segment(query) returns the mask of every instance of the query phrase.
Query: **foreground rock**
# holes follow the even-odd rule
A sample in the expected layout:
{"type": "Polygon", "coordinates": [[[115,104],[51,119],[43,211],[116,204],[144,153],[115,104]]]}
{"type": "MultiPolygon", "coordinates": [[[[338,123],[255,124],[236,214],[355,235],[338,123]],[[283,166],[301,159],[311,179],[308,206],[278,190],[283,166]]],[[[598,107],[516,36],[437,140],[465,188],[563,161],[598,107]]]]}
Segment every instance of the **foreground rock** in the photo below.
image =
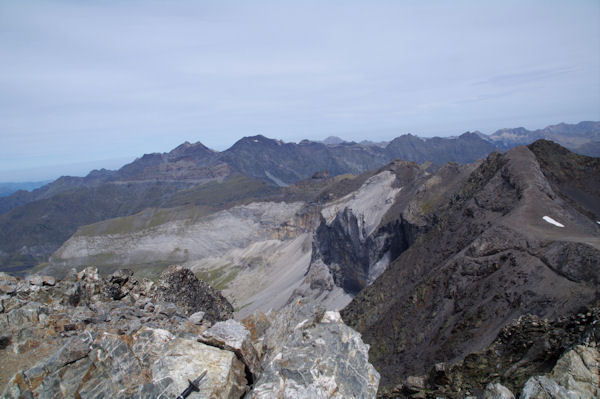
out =
{"type": "Polygon", "coordinates": [[[129,270],[121,270],[106,279],[101,278],[95,268],[88,268],[78,273],[72,272],[64,280],[45,284],[46,279],[35,277],[25,281],[4,277],[0,283],[11,286],[12,295],[1,297],[0,329],[3,333],[3,351],[2,385],[6,385],[9,374],[13,374],[2,397],[11,398],[24,397],[28,395],[59,398],[76,397],[152,398],[177,396],[187,385],[187,378],[195,379],[203,370],[207,370],[202,393],[208,396],[239,398],[247,389],[244,365],[233,352],[198,343],[195,338],[210,326],[210,320],[189,320],[185,315],[192,310],[201,310],[213,317],[221,317],[227,312],[218,313],[230,306],[225,299],[205,284],[199,281],[185,269],[175,267],[168,270],[157,283],[146,280],[137,280],[129,270]],[[181,305],[166,301],[175,289],[173,284],[184,281],[187,293],[179,296],[181,305]],[[15,374],[6,364],[22,369],[15,374]]]}
{"type": "Polygon", "coordinates": [[[363,344],[358,333],[343,324],[337,313],[314,312],[313,307],[292,305],[281,312],[268,315],[257,314],[243,324],[231,319],[212,324],[211,319],[223,319],[231,310],[227,300],[184,268],[170,267],[157,283],[138,279],[129,270],[121,270],[106,279],[100,277],[94,267],[71,273],[65,279],[46,286],[42,277],[25,281],[0,274],[0,284],[10,287],[11,295],[0,296],[0,349],[3,398],[175,398],[205,371],[198,392],[192,393],[189,398],[233,398],[250,397],[265,398],[280,394],[300,398],[339,397],[375,397],[379,376],[368,362],[368,346],[363,344]],[[283,387],[272,387],[271,380],[279,382],[287,380],[283,387]],[[177,299],[177,283],[182,288],[177,299]]]}
{"type": "Polygon", "coordinates": [[[586,399],[600,398],[600,352],[595,348],[580,345],[569,351],[561,358],[548,376],[539,376],[530,378],[525,385],[520,397],[523,399],[548,399],[558,397],[586,399]]]}
{"type": "Polygon", "coordinates": [[[272,317],[271,323],[266,331],[262,342],[266,352],[263,362],[264,370],[249,397],[253,399],[264,399],[281,397],[290,398],[375,398],[379,382],[379,374],[368,361],[368,346],[363,343],[358,333],[342,323],[338,312],[322,312],[310,305],[292,304],[272,317]]]}
{"type": "Polygon", "coordinates": [[[251,335],[247,328],[237,321],[233,320],[229,320],[217,323],[208,330],[201,334],[198,341],[234,352],[247,366],[253,380],[259,377],[261,369],[257,352],[251,341],[251,335]]]}

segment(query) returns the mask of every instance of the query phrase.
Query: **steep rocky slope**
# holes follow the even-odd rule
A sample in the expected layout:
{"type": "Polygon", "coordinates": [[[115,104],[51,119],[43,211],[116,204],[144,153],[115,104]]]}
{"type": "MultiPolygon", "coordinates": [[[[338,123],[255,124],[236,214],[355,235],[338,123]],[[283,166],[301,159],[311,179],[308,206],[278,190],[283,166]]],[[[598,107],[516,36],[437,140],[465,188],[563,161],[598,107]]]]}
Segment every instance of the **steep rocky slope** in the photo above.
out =
{"type": "Polygon", "coordinates": [[[447,164],[439,169],[430,171],[426,164],[420,166],[413,162],[395,161],[368,178],[361,187],[344,196],[324,204],[320,214],[320,223],[313,236],[311,262],[302,284],[294,291],[292,298],[310,298],[337,310],[346,305],[354,295],[372,283],[386,269],[388,265],[414,243],[418,237],[426,233],[434,222],[437,210],[460,186],[476,167],[477,163],[467,165],[447,164]]]}
{"type": "Polygon", "coordinates": [[[599,216],[590,204],[600,203],[594,187],[571,191],[562,189],[566,185],[578,187],[580,182],[599,182],[598,166],[600,160],[565,153],[560,147],[541,142],[531,146],[512,149],[503,155],[493,154],[484,161],[438,213],[432,229],[398,257],[372,285],[362,290],[342,313],[345,321],[362,333],[365,340],[371,344],[371,358],[382,377],[382,385],[391,387],[404,381],[407,376],[424,374],[427,367],[439,362],[455,362],[464,358],[467,354],[487,347],[506,324],[524,314],[554,319],[573,311],[598,299],[600,276],[600,231],[599,216]],[[580,178],[579,184],[559,174],[560,169],[548,167],[565,155],[580,178]],[[547,177],[553,175],[555,180],[552,184],[547,177]]]}

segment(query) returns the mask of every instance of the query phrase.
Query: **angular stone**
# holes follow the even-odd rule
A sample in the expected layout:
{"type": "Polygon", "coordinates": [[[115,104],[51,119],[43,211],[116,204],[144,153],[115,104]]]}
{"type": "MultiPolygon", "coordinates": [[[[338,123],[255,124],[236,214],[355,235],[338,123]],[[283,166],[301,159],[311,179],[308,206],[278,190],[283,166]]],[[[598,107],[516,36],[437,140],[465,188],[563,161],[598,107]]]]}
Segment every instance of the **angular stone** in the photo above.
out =
{"type": "Polygon", "coordinates": [[[230,320],[219,322],[203,333],[198,339],[201,342],[227,350],[233,351],[238,357],[248,368],[254,378],[258,378],[260,374],[260,364],[256,350],[252,344],[250,332],[238,321],[231,319],[230,320]]]}
{"type": "Polygon", "coordinates": [[[133,270],[129,269],[120,269],[116,271],[109,277],[109,282],[113,284],[123,285],[124,284],[128,281],[130,277],[132,277],[134,273],[133,270]]]}
{"type": "Polygon", "coordinates": [[[201,311],[200,311],[190,315],[188,319],[193,323],[199,325],[201,324],[204,318],[205,312],[201,311]]]}
{"type": "Polygon", "coordinates": [[[529,379],[524,386],[520,396],[521,399],[553,399],[562,398],[566,399],[570,398],[566,389],[558,384],[557,382],[545,376],[536,376],[529,379]]]}
{"type": "MultiPolygon", "coordinates": [[[[91,346],[95,336],[88,332],[71,338],[55,353],[45,361],[41,365],[45,371],[52,373],[68,364],[72,363],[87,356],[91,350],[91,346]]],[[[27,371],[26,374],[30,372],[31,371],[27,371]]]]}
{"type": "Polygon", "coordinates": [[[579,345],[569,351],[559,359],[552,371],[551,378],[570,392],[576,392],[580,398],[600,398],[600,380],[599,376],[600,370],[600,354],[597,349],[590,347],[579,345]]]}
{"type": "Polygon", "coordinates": [[[68,366],[49,375],[44,378],[39,387],[32,387],[34,392],[38,398],[72,398],[79,394],[78,389],[82,381],[92,366],[92,362],[89,358],[85,357],[72,363],[68,366]]]}
{"type": "Polygon", "coordinates": [[[93,361],[94,367],[82,382],[79,391],[81,397],[131,397],[137,390],[142,374],[142,368],[139,361],[134,355],[126,342],[118,335],[104,332],[94,342],[94,348],[90,353],[89,358],[93,361]]]}
{"type": "Polygon", "coordinates": [[[27,324],[35,323],[39,321],[39,316],[41,312],[46,312],[45,308],[39,303],[35,302],[30,302],[18,308],[11,310],[8,314],[8,319],[10,323],[16,326],[21,326],[27,324]]]}
{"type": "Polygon", "coordinates": [[[169,303],[158,304],[160,305],[156,306],[154,312],[169,317],[177,315],[181,317],[185,317],[185,311],[179,308],[176,304],[167,302],[169,303]]]}
{"type": "Polygon", "coordinates": [[[546,376],[531,377],[524,386],[520,397],[524,399],[538,399],[563,398],[592,399],[600,397],[600,354],[596,348],[579,345],[564,354],[557,362],[554,368],[550,374],[546,376]]]}
{"type": "Polygon", "coordinates": [[[0,281],[0,294],[4,294],[11,295],[15,294],[17,290],[17,287],[15,283],[4,281],[0,281]]]}
{"type": "Polygon", "coordinates": [[[247,391],[244,367],[243,363],[237,359],[236,355],[232,352],[220,349],[200,343],[194,340],[176,338],[168,343],[164,353],[154,364],[152,370],[153,381],[149,384],[145,384],[138,389],[139,398],[156,398],[162,393],[161,398],[177,397],[189,385],[188,380],[195,380],[205,369],[207,373],[200,383],[200,392],[196,393],[196,397],[235,399],[239,398],[247,391]],[[165,380],[173,381],[165,385],[165,380]]]}
{"type": "Polygon", "coordinates": [[[42,276],[35,274],[34,275],[30,275],[27,279],[30,285],[41,286],[43,285],[43,280],[42,276]]]}
{"type": "Polygon", "coordinates": [[[99,281],[100,277],[98,273],[98,269],[94,267],[88,267],[78,273],[77,274],[77,279],[81,281],[99,281]]]}
{"type": "Polygon", "coordinates": [[[498,383],[489,383],[486,387],[483,394],[483,399],[515,399],[514,395],[509,389],[502,385],[498,383]]]}
{"type": "Polygon", "coordinates": [[[43,285],[48,286],[55,286],[56,284],[56,280],[54,277],[50,276],[42,276],[43,281],[43,285]]]}

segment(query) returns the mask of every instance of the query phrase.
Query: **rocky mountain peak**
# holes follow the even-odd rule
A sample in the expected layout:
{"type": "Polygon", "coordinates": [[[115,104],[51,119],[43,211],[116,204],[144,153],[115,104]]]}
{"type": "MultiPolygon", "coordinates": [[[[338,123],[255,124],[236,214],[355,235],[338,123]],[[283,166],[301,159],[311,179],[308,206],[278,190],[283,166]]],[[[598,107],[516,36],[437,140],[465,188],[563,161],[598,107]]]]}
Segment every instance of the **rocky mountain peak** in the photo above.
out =
{"type": "Polygon", "coordinates": [[[327,145],[336,145],[341,144],[346,142],[346,141],[336,136],[330,136],[325,139],[322,142],[327,145]]]}
{"type": "Polygon", "coordinates": [[[172,150],[168,153],[166,155],[169,160],[175,160],[180,159],[185,157],[194,159],[196,160],[215,155],[215,151],[210,149],[201,143],[202,142],[191,143],[187,141],[172,150]]]}
{"type": "Polygon", "coordinates": [[[236,142],[230,149],[225,151],[233,150],[232,151],[238,148],[242,147],[251,146],[251,147],[259,145],[278,146],[283,144],[280,140],[272,139],[268,138],[263,135],[259,134],[254,136],[248,136],[244,137],[236,142]]]}

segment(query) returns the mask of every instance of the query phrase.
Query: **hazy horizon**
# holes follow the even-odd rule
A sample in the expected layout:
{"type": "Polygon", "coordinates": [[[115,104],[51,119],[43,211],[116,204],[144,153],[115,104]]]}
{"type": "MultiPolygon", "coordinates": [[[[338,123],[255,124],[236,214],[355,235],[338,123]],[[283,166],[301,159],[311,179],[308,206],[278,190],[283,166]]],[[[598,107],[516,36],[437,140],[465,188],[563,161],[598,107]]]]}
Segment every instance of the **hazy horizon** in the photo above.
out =
{"type": "MultiPolygon", "coordinates": [[[[84,162],[56,164],[33,168],[17,170],[0,171],[0,183],[10,183],[33,182],[52,181],[63,176],[84,177],[92,171],[101,169],[116,170],[142,156],[145,154],[135,154],[134,156],[108,159],[91,160],[84,162]]],[[[426,136],[422,135],[417,132],[408,132],[397,134],[393,132],[379,131],[384,134],[375,138],[367,136],[360,136],[358,132],[343,134],[332,134],[326,137],[315,139],[312,141],[323,141],[330,137],[336,137],[347,142],[360,142],[364,140],[376,142],[388,142],[395,138],[405,134],[411,134],[422,138],[441,137],[437,135],[426,136]],[[388,137],[387,133],[391,133],[388,137]],[[351,139],[347,137],[354,137],[351,139]]],[[[192,138],[179,143],[169,148],[163,149],[157,149],[149,153],[167,153],[185,142],[195,143],[199,141],[192,138]]],[[[225,151],[242,138],[261,134],[260,132],[252,135],[241,136],[224,148],[219,149],[210,147],[213,151],[225,151]]],[[[509,128],[518,128],[522,127],[531,131],[540,129],[566,122],[560,122],[538,127],[513,126],[509,128]]],[[[266,136],[267,138],[281,140],[287,143],[298,143],[305,138],[288,141],[275,137],[266,136]]],[[[478,132],[489,135],[497,131],[509,127],[504,127],[490,132],[485,132],[475,129],[469,132],[478,132]]],[[[468,132],[467,130],[448,135],[443,137],[457,137],[462,134],[468,132]]],[[[572,124],[575,124],[587,121],[579,121],[572,124]]]]}
{"type": "Polygon", "coordinates": [[[85,175],[86,164],[115,168],[116,160],[133,159],[145,153],[166,152],[185,141],[199,141],[216,150],[225,150],[241,137],[259,134],[289,142],[338,136],[346,140],[387,140],[409,132],[423,137],[456,135],[476,129],[488,135],[501,128],[523,127],[533,130],[562,122],[573,123],[600,118],[600,2],[584,0],[569,2],[533,0],[492,2],[392,1],[298,2],[182,1],[174,3],[159,0],[92,3],[68,0],[24,2],[0,1],[0,51],[3,55],[0,72],[0,181],[50,179],[42,175],[85,175]]]}

